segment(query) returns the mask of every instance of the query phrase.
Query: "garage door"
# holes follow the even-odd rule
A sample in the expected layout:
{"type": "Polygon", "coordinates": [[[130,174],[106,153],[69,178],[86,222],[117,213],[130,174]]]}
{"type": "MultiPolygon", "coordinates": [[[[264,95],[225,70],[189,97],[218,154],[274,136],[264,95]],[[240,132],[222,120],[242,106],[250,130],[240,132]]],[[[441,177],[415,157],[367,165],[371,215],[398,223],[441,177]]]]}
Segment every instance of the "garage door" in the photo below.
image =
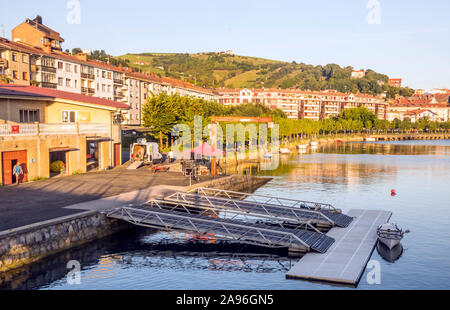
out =
{"type": "Polygon", "coordinates": [[[2,161],[3,175],[2,180],[5,185],[13,184],[13,179],[15,182],[15,176],[13,176],[12,169],[15,164],[20,161],[21,166],[24,173],[23,177],[19,181],[22,183],[28,181],[27,158],[27,150],[23,151],[2,152],[2,161]]]}

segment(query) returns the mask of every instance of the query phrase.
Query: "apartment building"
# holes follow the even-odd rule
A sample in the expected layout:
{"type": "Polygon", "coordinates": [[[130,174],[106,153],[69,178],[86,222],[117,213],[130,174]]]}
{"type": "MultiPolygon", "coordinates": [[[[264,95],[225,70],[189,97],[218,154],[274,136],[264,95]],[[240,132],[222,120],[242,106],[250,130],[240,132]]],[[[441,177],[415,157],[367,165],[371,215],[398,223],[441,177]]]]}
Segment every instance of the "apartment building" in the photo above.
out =
{"type": "Polygon", "coordinates": [[[12,172],[12,168],[19,160],[25,175],[23,181],[39,177],[51,177],[50,164],[58,159],[65,164],[64,174],[69,174],[94,170],[101,170],[121,164],[121,138],[120,125],[115,122],[116,116],[123,110],[129,109],[127,105],[122,103],[74,93],[39,87],[8,84],[0,84],[0,175],[2,184],[12,184],[15,177],[12,172]]]}
{"type": "Polygon", "coordinates": [[[241,89],[218,89],[219,99],[219,103],[226,105],[236,105],[248,103],[260,103],[272,109],[280,108],[290,119],[306,119],[319,120],[339,115],[343,109],[353,108],[363,106],[369,109],[380,119],[386,119],[387,105],[383,98],[363,94],[341,93],[334,90],[328,90],[320,92],[312,91],[303,91],[295,89],[241,89]]]}
{"type": "Polygon", "coordinates": [[[390,102],[387,115],[387,119],[391,121],[395,119],[403,120],[408,117],[410,120],[415,121],[425,116],[432,120],[443,122],[450,120],[450,95],[442,94],[438,94],[434,95],[417,95],[406,98],[400,98],[390,102]]]}
{"type": "Polygon", "coordinates": [[[30,53],[14,45],[9,48],[5,48],[5,44],[7,40],[0,38],[0,75],[3,75],[7,77],[14,83],[20,85],[30,85],[31,76],[30,67],[30,53]]]}
{"type": "Polygon", "coordinates": [[[141,83],[145,83],[137,76],[133,76],[132,71],[130,74],[126,74],[124,82],[122,89],[124,97],[123,102],[129,106],[128,112],[126,116],[126,123],[129,125],[141,125],[141,106],[143,103],[142,97],[144,93],[143,91],[148,92],[142,89],[141,83]]]}
{"type": "Polygon", "coordinates": [[[65,41],[61,37],[59,33],[54,30],[43,24],[43,20],[41,16],[37,15],[35,19],[30,19],[28,18],[23,22],[14,28],[12,30],[12,42],[21,42],[28,45],[40,48],[44,48],[44,46],[49,45],[53,49],[61,51],[62,49],[61,44],[65,41]]]}

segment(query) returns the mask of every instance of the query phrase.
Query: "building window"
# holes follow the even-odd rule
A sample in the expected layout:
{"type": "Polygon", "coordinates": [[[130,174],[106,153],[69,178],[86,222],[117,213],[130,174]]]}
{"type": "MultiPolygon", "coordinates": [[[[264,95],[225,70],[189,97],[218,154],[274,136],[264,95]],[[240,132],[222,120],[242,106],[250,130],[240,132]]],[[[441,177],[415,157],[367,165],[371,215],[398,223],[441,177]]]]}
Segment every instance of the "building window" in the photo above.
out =
{"type": "Polygon", "coordinates": [[[78,73],[78,66],[75,65],[74,68],[74,73],[78,73]]]}
{"type": "Polygon", "coordinates": [[[64,79],[62,78],[58,78],[58,84],[59,86],[63,86],[63,83],[64,79]]]}
{"type": "Polygon", "coordinates": [[[78,80],[74,80],[74,87],[77,88],[78,88],[78,80]]]}
{"type": "Polygon", "coordinates": [[[64,123],[72,123],[76,122],[76,111],[62,111],[61,116],[61,121],[64,123]]]}
{"type": "Polygon", "coordinates": [[[99,70],[97,70],[97,77],[100,77],[99,70]]]}
{"type": "Polygon", "coordinates": [[[111,92],[111,85],[109,85],[107,86],[108,92],[111,92]]]}
{"type": "Polygon", "coordinates": [[[65,67],[66,71],[67,72],[71,72],[71,64],[66,63],[66,69],[65,67]]]}
{"type": "Polygon", "coordinates": [[[19,110],[20,118],[20,123],[26,123],[39,122],[39,110],[19,110]]]}
{"type": "Polygon", "coordinates": [[[12,53],[12,61],[17,62],[17,53],[12,53]]]}
{"type": "Polygon", "coordinates": [[[62,70],[63,68],[63,63],[62,62],[58,62],[58,69],[62,70]]]}
{"type": "Polygon", "coordinates": [[[24,80],[28,80],[28,77],[27,72],[22,72],[22,79],[24,80]]]}
{"type": "Polygon", "coordinates": [[[100,84],[98,82],[97,84],[97,91],[99,91],[99,88],[100,84]]]}
{"type": "Polygon", "coordinates": [[[107,74],[107,78],[110,79],[111,79],[111,72],[108,72],[107,74]]]}
{"type": "Polygon", "coordinates": [[[66,79],[66,87],[71,87],[71,79],[66,79]]]}
{"type": "Polygon", "coordinates": [[[106,85],[104,84],[102,84],[102,91],[105,92],[106,90],[106,85]]]}
{"type": "Polygon", "coordinates": [[[102,71],[102,78],[106,78],[106,72],[104,71],[102,71]]]}
{"type": "Polygon", "coordinates": [[[13,71],[13,79],[18,79],[18,72],[14,70],[13,71]]]}
{"type": "Polygon", "coordinates": [[[28,59],[27,55],[22,55],[22,63],[28,63],[28,59]]]}

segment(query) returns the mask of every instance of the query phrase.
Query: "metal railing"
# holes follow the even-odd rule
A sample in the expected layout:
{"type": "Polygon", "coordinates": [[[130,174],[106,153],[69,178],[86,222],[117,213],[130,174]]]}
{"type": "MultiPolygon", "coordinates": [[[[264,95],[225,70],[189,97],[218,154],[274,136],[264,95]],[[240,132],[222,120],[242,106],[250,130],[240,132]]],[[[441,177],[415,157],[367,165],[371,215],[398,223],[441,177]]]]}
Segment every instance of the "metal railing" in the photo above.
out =
{"type": "Polygon", "coordinates": [[[317,211],[325,210],[336,213],[341,213],[341,210],[334,207],[330,204],[326,203],[306,201],[286,198],[264,195],[249,193],[238,192],[226,190],[210,188],[200,187],[190,191],[201,195],[221,197],[225,197],[231,199],[247,199],[250,201],[261,204],[272,204],[292,208],[298,208],[317,211]]]}
{"type": "Polygon", "coordinates": [[[305,210],[297,208],[292,208],[281,206],[272,206],[251,202],[220,197],[206,196],[199,195],[182,192],[177,192],[165,198],[164,200],[172,202],[174,208],[180,208],[189,213],[189,208],[200,208],[219,216],[219,213],[225,217],[233,219],[239,217],[248,218],[248,217],[266,219],[279,222],[276,224],[285,228],[285,223],[289,223],[289,227],[293,226],[296,229],[302,229],[311,230],[322,233],[311,224],[321,222],[326,223],[332,226],[334,222],[319,212],[310,210],[305,210]]]}

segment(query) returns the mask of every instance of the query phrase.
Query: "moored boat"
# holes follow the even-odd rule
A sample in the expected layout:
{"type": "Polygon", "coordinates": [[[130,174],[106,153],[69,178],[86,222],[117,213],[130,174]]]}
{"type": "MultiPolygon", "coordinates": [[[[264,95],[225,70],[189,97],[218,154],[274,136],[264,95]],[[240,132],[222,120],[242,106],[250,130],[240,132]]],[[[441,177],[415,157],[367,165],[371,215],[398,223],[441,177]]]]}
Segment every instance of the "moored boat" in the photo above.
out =
{"type": "Polygon", "coordinates": [[[290,152],[291,151],[287,148],[280,148],[279,152],[281,153],[279,154],[289,154],[290,152]]]}
{"type": "Polygon", "coordinates": [[[298,149],[306,149],[310,146],[307,144],[300,144],[299,146],[298,144],[298,149]]]}
{"type": "Polygon", "coordinates": [[[399,259],[401,255],[403,252],[403,247],[401,243],[394,247],[395,248],[390,249],[386,246],[380,242],[377,242],[377,251],[382,258],[387,261],[392,263],[393,262],[399,259]]]}
{"type": "Polygon", "coordinates": [[[404,235],[404,234],[409,232],[409,230],[404,231],[397,226],[396,224],[390,223],[387,223],[380,225],[377,230],[377,232],[378,240],[385,245],[390,249],[392,249],[399,244],[404,235]]]}
{"type": "Polygon", "coordinates": [[[318,142],[314,141],[313,141],[309,144],[313,147],[313,146],[317,146],[320,144],[318,142]]]}
{"type": "Polygon", "coordinates": [[[367,142],[371,142],[376,141],[376,139],[372,137],[369,137],[365,138],[366,143],[367,142]]]}

